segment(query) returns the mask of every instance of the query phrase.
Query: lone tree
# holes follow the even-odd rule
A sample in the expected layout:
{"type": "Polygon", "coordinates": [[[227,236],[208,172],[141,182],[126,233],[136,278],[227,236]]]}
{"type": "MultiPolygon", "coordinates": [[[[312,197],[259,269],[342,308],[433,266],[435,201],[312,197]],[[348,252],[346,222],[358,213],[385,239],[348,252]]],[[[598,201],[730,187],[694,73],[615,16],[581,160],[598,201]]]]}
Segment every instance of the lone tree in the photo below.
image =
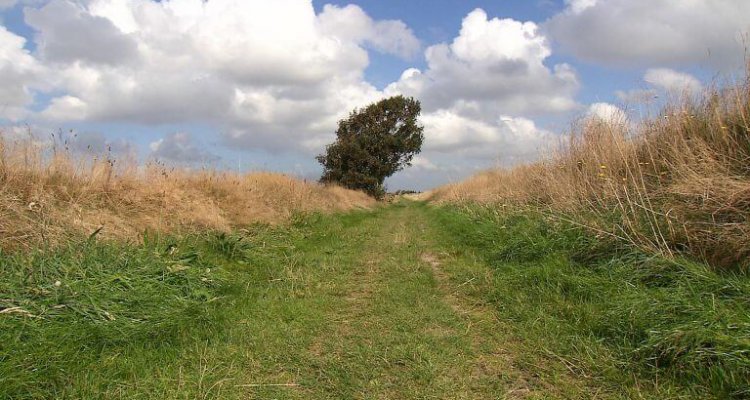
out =
{"type": "Polygon", "coordinates": [[[418,124],[417,118],[421,110],[420,101],[402,96],[396,96],[385,99],[361,109],[354,109],[346,119],[339,121],[336,133],[337,137],[335,142],[327,146],[325,154],[319,155],[316,160],[324,166],[324,171],[320,181],[324,183],[333,182],[338,183],[347,188],[361,190],[377,198],[381,198],[384,193],[383,183],[386,178],[409,165],[414,155],[419,153],[424,139],[422,126],[418,124]]]}

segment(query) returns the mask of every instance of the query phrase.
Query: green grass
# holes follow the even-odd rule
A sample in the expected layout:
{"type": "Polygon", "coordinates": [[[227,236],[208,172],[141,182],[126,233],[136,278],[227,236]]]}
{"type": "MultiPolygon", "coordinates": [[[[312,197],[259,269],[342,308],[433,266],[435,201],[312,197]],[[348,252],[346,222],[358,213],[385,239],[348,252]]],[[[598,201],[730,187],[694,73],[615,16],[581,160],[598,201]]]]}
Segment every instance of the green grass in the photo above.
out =
{"type": "Polygon", "coordinates": [[[332,215],[295,215],[289,225],[274,227],[259,225],[230,234],[209,233],[178,238],[148,236],[140,243],[109,243],[85,240],[58,249],[0,255],[0,398],[125,398],[129,399],[264,398],[746,398],[750,373],[750,278],[719,273],[694,262],[661,260],[614,246],[572,227],[532,215],[505,213],[485,208],[462,209],[403,202],[374,210],[332,215]]]}
{"type": "Polygon", "coordinates": [[[512,328],[534,354],[562,362],[578,375],[589,376],[605,386],[631,397],[749,398],[750,392],[750,276],[716,271],[701,263],[682,259],[668,260],[624,248],[570,225],[534,214],[518,213],[501,213],[492,208],[477,208],[441,209],[432,212],[433,218],[445,226],[444,242],[446,246],[478,254],[493,269],[492,280],[474,293],[494,305],[501,315],[512,323],[512,328]]]}

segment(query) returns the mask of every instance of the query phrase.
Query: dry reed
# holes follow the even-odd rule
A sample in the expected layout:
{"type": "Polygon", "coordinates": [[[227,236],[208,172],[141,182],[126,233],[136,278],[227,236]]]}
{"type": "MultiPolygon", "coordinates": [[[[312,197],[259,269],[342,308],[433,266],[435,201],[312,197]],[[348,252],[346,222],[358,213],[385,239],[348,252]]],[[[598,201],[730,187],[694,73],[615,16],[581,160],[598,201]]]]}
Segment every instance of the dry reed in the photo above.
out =
{"type": "Polygon", "coordinates": [[[195,171],[171,168],[156,162],[141,166],[104,155],[97,157],[77,157],[62,146],[45,144],[31,139],[10,140],[0,131],[0,249],[36,246],[42,243],[56,244],[66,237],[92,233],[103,227],[98,234],[109,238],[134,239],[145,231],[167,232],[177,234],[203,229],[228,230],[258,222],[274,223],[287,220],[294,212],[342,210],[373,205],[374,201],[363,193],[336,187],[310,183],[282,174],[261,172],[244,175],[212,170],[195,171]]]}

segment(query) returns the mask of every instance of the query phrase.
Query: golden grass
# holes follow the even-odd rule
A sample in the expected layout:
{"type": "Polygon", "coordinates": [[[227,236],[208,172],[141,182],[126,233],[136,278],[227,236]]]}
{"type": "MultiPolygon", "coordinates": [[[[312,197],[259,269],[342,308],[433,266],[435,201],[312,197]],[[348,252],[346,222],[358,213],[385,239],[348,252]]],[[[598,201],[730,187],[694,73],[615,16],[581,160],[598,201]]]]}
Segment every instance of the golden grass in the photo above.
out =
{"type": "Polygon", "coordinates": [[[625,120],[607,121],[590,117],[574,125],[566,141],[555,154],[541,161],[508,169],[489,170],[462,182],[442,187],[430,192],[427,198],[440,202],[461,202],[468,201],[526,207],[577,223],[640,247],[663,254],[687,253],[723,267],[741,265],[747,269],[750,255],[750,86],[747,81],[721,89],[711,89],[698,99],[685,97],[664,108],[658,116],[633,123],[625,120]]]}
{"type": "Polygon", "coordinates": [[[275,223],[286,220],[295,212],[343,210],[374,205],[374,200],[362,193],[341,188],[310,183],[281,174],[261,172],[242,175],[234,173],[208,170],[194,171],[168,168],[155,162],[142,167],[130,162],[123,166],[110,157],[76,158],[67,151],[47,148],[31,140],[15,141],[4,140],[0,131],[0,248],[28,247],[44,243],[54,244],[67,237],[91,233],[102,227],[99,236],[123,239],[137,239],[145,230],[178,234],[203,229],[224,231],[258,222],[275,223]]]}

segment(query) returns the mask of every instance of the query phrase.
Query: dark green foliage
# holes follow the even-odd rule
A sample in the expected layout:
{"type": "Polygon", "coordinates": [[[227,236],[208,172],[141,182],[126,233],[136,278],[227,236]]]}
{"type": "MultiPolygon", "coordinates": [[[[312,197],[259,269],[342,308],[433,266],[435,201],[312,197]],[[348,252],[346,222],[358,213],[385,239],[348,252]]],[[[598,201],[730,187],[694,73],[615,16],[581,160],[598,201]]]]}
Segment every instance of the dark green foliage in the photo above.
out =
{"type": "Polygon", "coordinates": [[[347,119],[339,121],[336,141],[328,146],[324,155],[320,155],[316,158],[325,168],[320,182],[329,183],[337,183],[350,189],[361,190],[377,198],[383,197],[384,191],[383,184],[385,179],[404,167],[409,165],[414,155],[420,152],[423,139],[423,127],[419,125],[417,119],[421,110],[420,101],[402,96],[395,96],[370,105],[360,110],[354,110],[347,119]]]}

